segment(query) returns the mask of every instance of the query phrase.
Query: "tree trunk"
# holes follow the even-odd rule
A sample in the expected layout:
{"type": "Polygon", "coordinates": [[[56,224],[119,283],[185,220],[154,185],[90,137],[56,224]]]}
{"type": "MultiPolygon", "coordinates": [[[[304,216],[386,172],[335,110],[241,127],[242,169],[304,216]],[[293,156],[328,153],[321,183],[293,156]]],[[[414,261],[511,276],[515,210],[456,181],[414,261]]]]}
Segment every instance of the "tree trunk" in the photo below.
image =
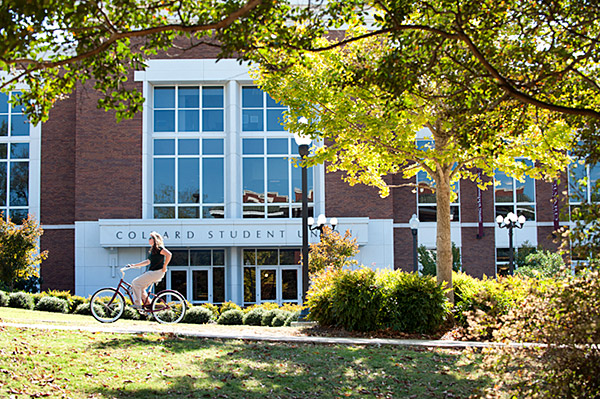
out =
{"type": "Polygon", "coordinates": [[[451,194],[450,175],[451,171],[449,167],[442,167],[439,171],[439,181],[436,182],[437,228],[436,244],[437,250],[437,258],[436,271],[438,283],[442,283],[444,287],[450,289],[446,295],[450,302],[454,304],[454,296],[452,280],[452,268],[453,262],[450,217],[450,198],[451,194]]]}

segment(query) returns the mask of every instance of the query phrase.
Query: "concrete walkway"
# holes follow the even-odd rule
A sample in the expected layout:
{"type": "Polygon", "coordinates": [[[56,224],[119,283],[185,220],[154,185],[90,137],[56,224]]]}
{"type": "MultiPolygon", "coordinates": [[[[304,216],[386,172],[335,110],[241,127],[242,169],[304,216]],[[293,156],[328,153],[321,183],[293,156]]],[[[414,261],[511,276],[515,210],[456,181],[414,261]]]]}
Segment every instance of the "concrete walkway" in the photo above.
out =
{"type": "MultiPolygon", "coordinates": [[[[151,333],[166,334],[173,334],[179,336],[214,339],[230,339],[254,341],[283,342],[305,344],[367,345],[385,345],[446,348],[482,348],[506,345],[498,343],[465,341],[396,339],[370,338],[326,337],[304,336],[288,335],[290,336],[252,333],[237,334],[233,332],[219,332],[195,331],[189,328],[183,329],[175,325],[163,325],[119,327],[101,324],[97,326],[57,325],[40,323],[35,324],[0,322],[0,326],[34,329],[79,331],[128,334],[147,334],[151,333]]],[[[532,344],[514,344],[510,346],[540,346],[532,344]]]]}

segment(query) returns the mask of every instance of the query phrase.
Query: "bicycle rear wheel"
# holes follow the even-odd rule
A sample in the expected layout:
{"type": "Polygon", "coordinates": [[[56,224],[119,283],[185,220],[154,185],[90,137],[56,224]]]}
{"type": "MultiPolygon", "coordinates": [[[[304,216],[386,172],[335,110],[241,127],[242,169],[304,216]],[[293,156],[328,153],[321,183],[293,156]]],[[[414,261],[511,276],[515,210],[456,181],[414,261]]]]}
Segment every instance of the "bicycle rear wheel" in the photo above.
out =
{"type": "Polygon", "coordinates": [[[102,288],[93,294],[90,301],[90,309],[93,316],[97,321],[104,323],[109,323],[118,320],[123,314],[125,306],[125,301],[122,294],[113,288],[102,288]]]}
{"type": "Polygon", "coordinates": [[[172,290],[166,290],[158,293],[152,302],[151,307],[154,318],[160,323],[178,323],[184,318],[186,311],[186,302],[184,297],[179,292],[172,290]]]}

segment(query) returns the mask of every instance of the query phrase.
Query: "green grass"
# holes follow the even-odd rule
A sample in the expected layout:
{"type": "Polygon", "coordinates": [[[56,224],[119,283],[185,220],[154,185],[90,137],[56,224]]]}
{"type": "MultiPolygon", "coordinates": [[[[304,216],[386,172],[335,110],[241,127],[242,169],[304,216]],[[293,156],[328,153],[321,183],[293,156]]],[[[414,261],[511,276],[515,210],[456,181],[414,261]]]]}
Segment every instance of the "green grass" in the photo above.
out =
{"type": "MultiPolygon", "coordinates": [[[[72,398],[346,398],[467,398],[484,390],[492,389],[498,382],[481,368],[481,355],[470,351],[443,349],[416,349],[394,346],[362,346],[276,343],[182,337],[170,333],[154,334],[121,334],[0,327],[0,397],[28,398],[33,397],[72,398]]],[[[0,319],[6,322],[90,325],[101,325],[88,316],[68,315],[0,308],[0,319]]],[[[207,326],[177,325],[177,328],[223,328],[227,326],[207,326]]],[[[124,320],[117,323],[151,323],[124,320]]],[[[265,334],[274,329],[263,327],[265,334]]]]}

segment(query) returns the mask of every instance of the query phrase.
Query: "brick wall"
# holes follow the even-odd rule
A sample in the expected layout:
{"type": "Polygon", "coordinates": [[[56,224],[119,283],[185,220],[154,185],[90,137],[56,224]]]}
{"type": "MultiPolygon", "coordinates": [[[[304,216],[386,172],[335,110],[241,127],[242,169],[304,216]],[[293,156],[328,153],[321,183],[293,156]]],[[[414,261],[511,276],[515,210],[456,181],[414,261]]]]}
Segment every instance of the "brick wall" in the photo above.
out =
{"type": "Polygon", "coordinates": [[[75,287],[75,276],[74,271],[75,257],[74,253],[75,239],[75,231],[72,229],[46,229],[40,241],[40,246],[42,250],[48,250],[48,258],[41,263],[41,273],[43,282],[41,287],[42,291],[49,289],[62,290],[68,290],[74,293],[75,287]]]}
{"type": "Polygon", "coordinates": [[[40,224],[72,224],[75,220],[74,212],[75,196],[75,148],[76,126],[76,95],[72,94],[69,98],[56,103],[50,113],[49,120],[42,125],[41,146],[41,194],[40,224]]]}
{"type": "MultiPolygon", "coordinates": [[[[461,230],[461,240],[462,244],[461,253],[463,270],[468,273],[480,277],[484,275],[491,276],[495,276],[495,229],[490,227],[484,227],[482,237],[478,237],[479,227],[463,227],[461,230]]],[[[478,223],[477,185],[469,181],[462,181],[460,186],[461,218],[461,223],[478,223]]],[[[482,198],[482,214],[484,223],[495,222],[494,196],[493,187],[489,185],[486,190],[482,190],[481,194],[482,198]]]]}

